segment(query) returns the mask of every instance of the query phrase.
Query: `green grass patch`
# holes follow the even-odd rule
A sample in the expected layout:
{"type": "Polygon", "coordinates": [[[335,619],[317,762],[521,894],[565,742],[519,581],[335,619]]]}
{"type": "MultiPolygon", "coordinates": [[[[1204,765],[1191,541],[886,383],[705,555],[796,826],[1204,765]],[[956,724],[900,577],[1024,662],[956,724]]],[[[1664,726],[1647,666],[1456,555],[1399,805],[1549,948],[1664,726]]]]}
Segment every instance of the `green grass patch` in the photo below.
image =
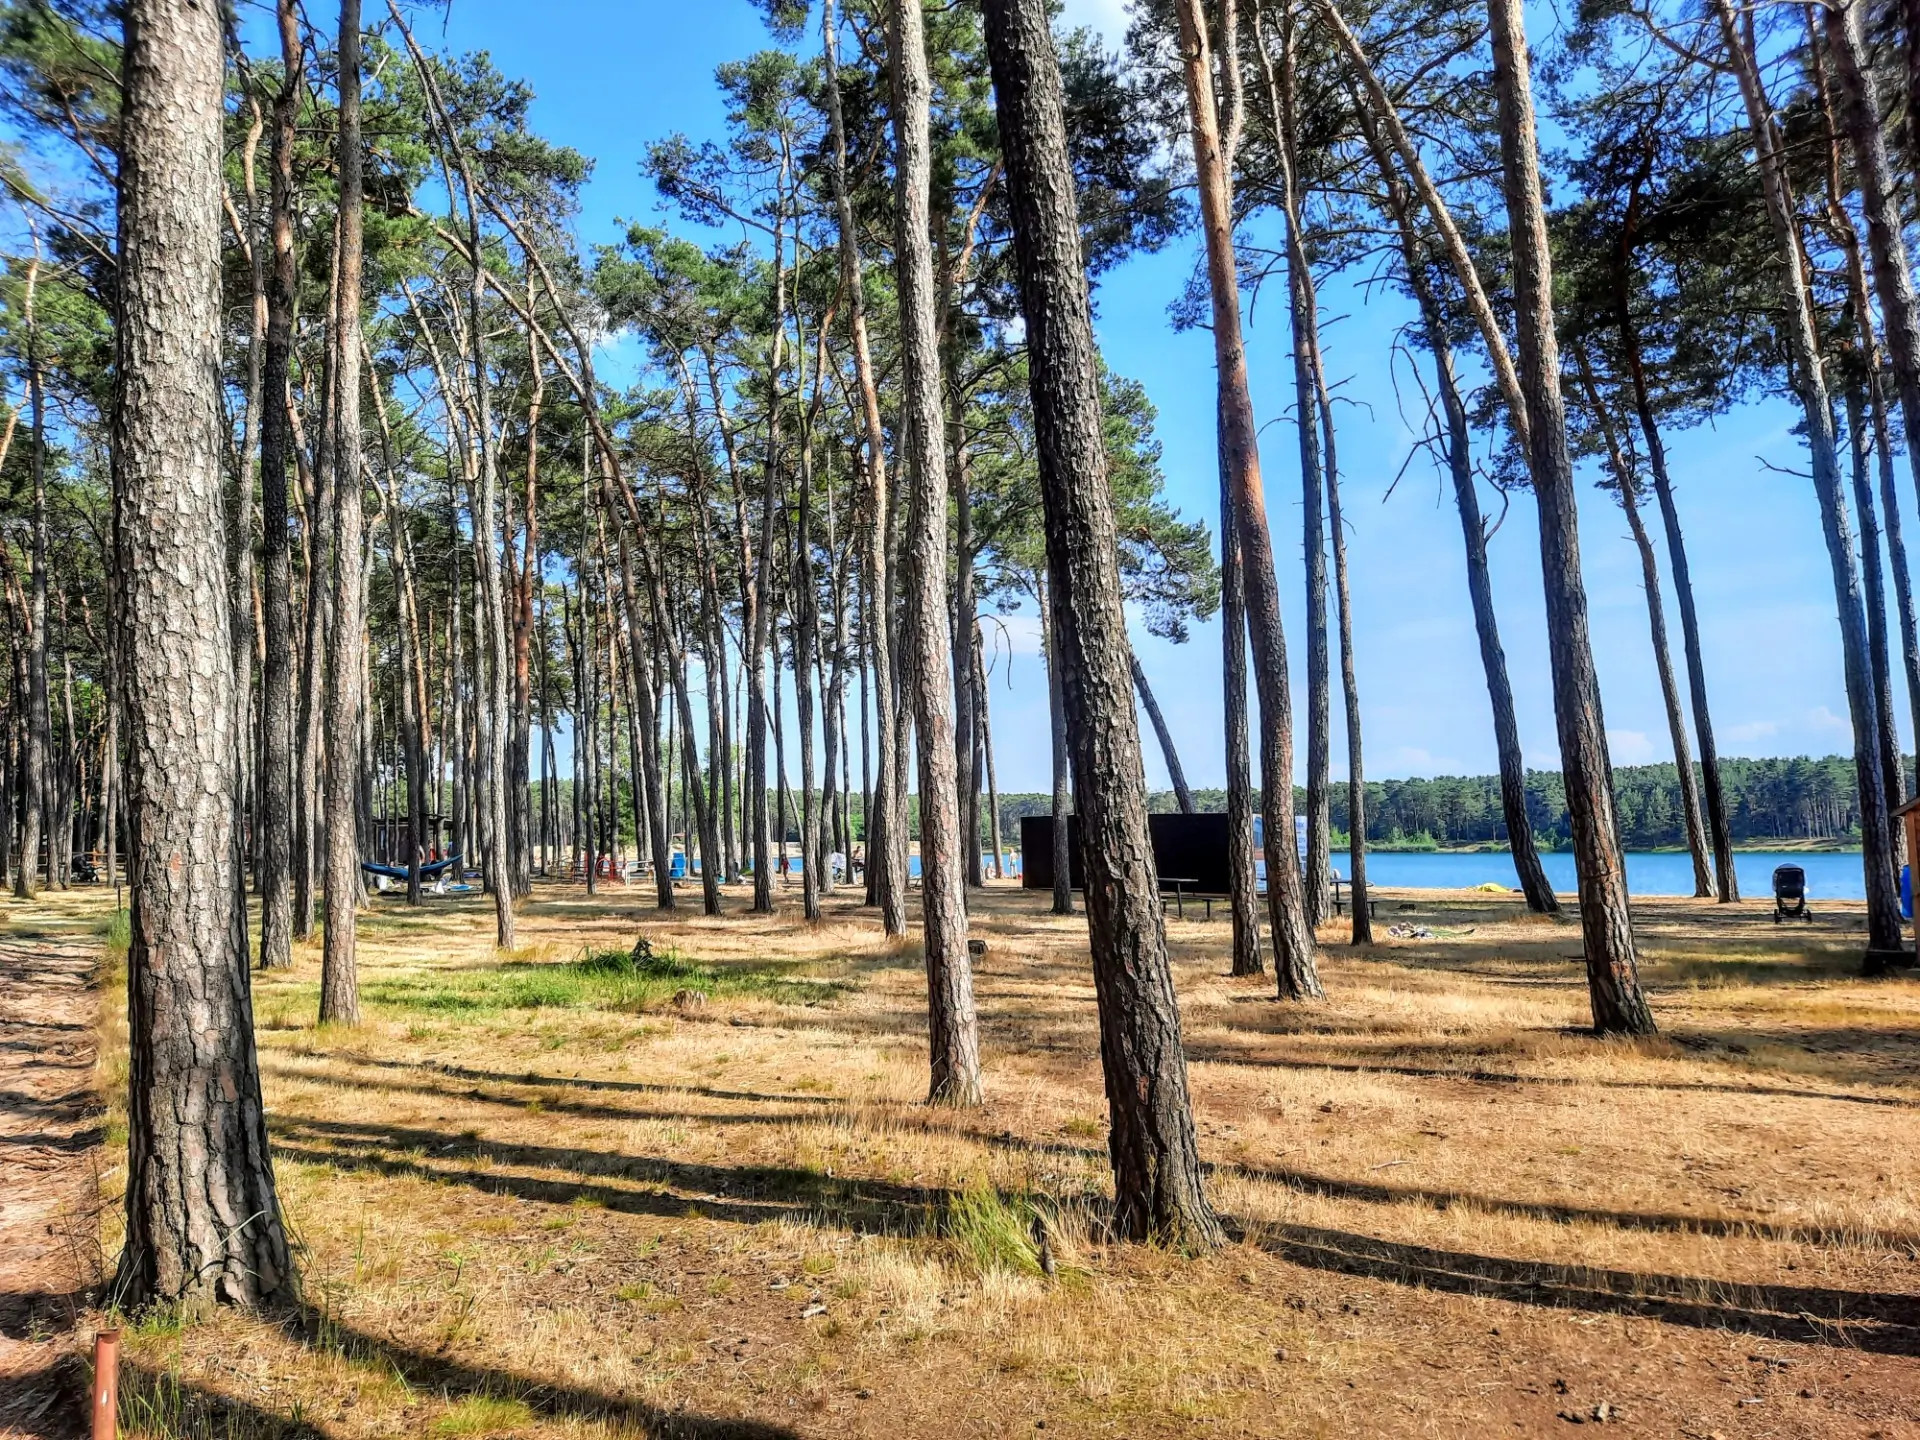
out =
{"type": "Polygon", "coordinates": [[[245,1406],[235,1406],[191,1384],[183,1384],[175,1370],[151,1371],[136,1361],[123,1362],[119,1402],[120,1431],[124,1434],[152,1437],[156,1440],[303,1440],[318,1433],[300,1400],[294,1400],[284,1416],[245,1406]]]}
{"type": "Polygon", "coordinates": [[[1038,1213],[1027,1196],[1002,1194],[982,1179],[973,1181],[949,1200],[939,1228],[963,1267],[980,1276],[994,1270],[1035,1275],[1043,1273],[1036,1236],[1038,1213]]]}
{"type": "Polygon", "coordinates": [[[112,911],[100,924],[104,968],[110,977],[122,972],[130,950],[131,940],[130,910],[124,907],[112,911]]]}
{"type": "Polygon", "coordinates": [[[534,1426],[536,1417],[531,1407],[525,1401],[483,1396],[474,1396],[459,1402],[434,1422],[431,1433],[441,1436],[478,1437],[514,1435],[534,1426]]]}
{"type": "Polygon", "coordinates": [[[834,998],[838,985],[794,976],[798,963],[765,962],[716,966],[697,963],[673,951],[652,949],[644,940],[631,951],[588,951],[569,963],[510,963],[482,969],[417,973],[369,979],[361,990],[367,1004],[390,1010],[471,1016],[525,1009],[640,1011],[667,1004],[682,990],[698,991],[710,998],[761,998],[783,1004],[814,1005],[834,998]]]}

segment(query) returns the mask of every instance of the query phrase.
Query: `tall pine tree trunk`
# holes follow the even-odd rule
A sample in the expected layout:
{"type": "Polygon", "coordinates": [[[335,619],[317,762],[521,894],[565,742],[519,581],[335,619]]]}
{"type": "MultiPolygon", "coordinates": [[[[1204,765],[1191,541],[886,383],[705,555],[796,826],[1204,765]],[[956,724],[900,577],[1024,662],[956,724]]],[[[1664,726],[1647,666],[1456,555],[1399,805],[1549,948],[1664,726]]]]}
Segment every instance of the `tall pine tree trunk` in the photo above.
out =
{"type": "Polygon", "coordinates": [[[1580,912],[1594,1028],[1599,1033],[1651,1034],[1655,1025],[1639,985],[1633,932],[1581,572],[1574,473],[1566,439],[1543,192],[1540,179],[1524,21],[1518,0],[1490,0],[1489,12],[1505,194],[1513,259],[1520,381],[1529,431],[1528,454],[1538,508],[1550,657],[1558,732],[1580,892],[1580,912]]]}
{"type": "Polygon", "coordinates": [[[363,166],[360,127],[360,0],[341,0],[339,19],[339,120],[336,168],[339,185],[339,315],[334,336],[338,396],[335,408],[335,600],[329,657],[326,888],[326,915],[319,1020],[354,1025],[359,1019],[356,952],[357,910],[360,893],[360,842],[356,820],[364,698],[362,691],[364,644],[362,559],[361,302],[363,260],[363,166]]]}
{"type": "MultiPolygon", "coordinates": [[[[1920,625],[1916,624],[1915,600],[1903,532],[1890,436],[1886,415],[1886,385],[1877,368],[1870,377],[1866,400],[1873,439],[1882,515],[1901,633],[1902,662],[1914,734],[1920,737],[1920,625]]],[[[1890,799],[1908,800],[1915,785],[1890,799]]],[[[1895,755],[1899,754],[1896,730],[1895,755]]]]}
{"type": "Polygon", "coordinates": [[[1243,569],[1232,495],[1221,449],[1220,479],[1223,664],[1230,918],[1232,930],[1230,972],[1237,976],[1264,974],[1264,956],[1260,941],[1253,828],[1253,805],[1248,734],[1248,696],[1246,680],[1247,639],[1243,569]]]}
{"type": "Polygon", "coordinates": [[[1050,730],[1051,786],[1052,914],[1065,916],[1073,913],[1071,870],[1073,853],[1069,828],[1072,803],[1068,733],[1059,645],[1046,575],[1035,577],[1048,686],[1050,730]]]}
{"type": "Polygon", "coordinates": [[[989,694],[981,637],[977,630],[974,639],[974,661],[973,665],[980,750],[988,798],[988,814],[992,851],[993,875],[996,880],[1005,878],[1002,824],[991,728],[989,694]]]}
{"type": "MultiPolygon", "coordinates": [[[[826,846],[822,846],[822,810],[832,777],[816,797],[816,754],[814,744],[816,700],[816,651],[818,643],[818,594],[812,554],[813,429],[811,416],[803,419],[800,436],[797,515],[790,566],[794,619],[794,667],[801,782],[802,875],[803,913],[810,922],[820,919],[820,880],[826,846]]],[[[824,376],[816,376],[816,385],[823,383],[824,376]]]]}
{"type": "Polygon", "coordinates": [[[948,642],[947,555],[948,478],[943,440],[940,363],[930,250],[930,86],[921,0],[892,0],[890,33],[898,229],[896,263],[901,315],[904,443],[911,495],[904,611],[911,707],[918,733],[921,873],[931,1052],[930,1101],[960,1105],[974,1105],[981,1099],[978,1038],[967,937],[948,642]]]}
{"type": "Polygon", "coordinates": [[[1898,902],[1891,868],[1891,825],[1879,753],[1879,722],[1851,522],[1840,479],[1831,412],[1814,319],[1802,269],[1803,253],[1786,165],[1755,59],[1746,45],[1730,0],[1711,0],[1725,49],[1740,87],[1776,249],[1775,272],[1780,291],[1780,333],[1788,358],[1788,377],[1801,408],[1833,580],[1854,745],[1869,933],[1865,967],[1869,973],[1881,973],[1891,958],[1903,950],[1898,902]]]}
{"type": "Polygon", "coordinates": [[[1282,998],[1301,999],[1321,996],[1314,935],[1294,854],[1294,810],[1292,790],[1292,715],[1284,630],[1263,489],[1242,332],[1226,168],[1215,111],[1210,50],[1200,0],[1177,0],[1207,257],[1219,391],[1220,436],[1226,471],[1232,489],[1261,713],[1261,779],[1270,924],[1273,932],[1278,990],[1282,998]]]}
{"type": "Polygon", "coordinates": [[[36,893],[43,843],[46,855],[45,874],[50,881],[58,864],[48,824],[47,800],[51,751],[51,722],[47,674],[48,656],[49,528],[45,465],[43,384],[32,312],[38,267],[37,258],[29,267],[25,304],[28,335],[32,511],[29,593],[29,628],[26,638],[27,702],[25,762],[22,777],[23,813],[21,852],[14,892],[17,898],[32,898],[36,893]]]}
{"type": "Polygon", "coordinates": [[[1144,771],[1130,687],[1130,665],[1103,435],[1097,359],[1083,267],[1062,93],[1045,0],[985,0],[987,38],[1006,162],[1017,262],[1030,356],[1030,377],[1060,661],[1079,800],[1088,917],[1110,1118],[1109,1149],[1115,1177],[1115,1229],[1123,1236],[1203,1249],[1225,1238],[1205,1196],[1147,821],[1144,771]]]}
{"type": "Polygon", "coordinates": [[[1195,814],[1197,808],[1178,756],[1170,731],[1137,654],[1130,655],[1131,678],[1142,708],[1146,711],[1160,746],[1180,812],[1187,815],[1195,814]]]}
{"type": "Polygon", "coordinates": [[[234,709],[221,478],[219,223],[224,67],[220,11],[175,0],[130,0],[124,13],[116,383],[112,416],[117,643],[132,682],[126,687],[133,889],[129,974],[129,1082],[125,1241],[110,1298],[129,1312],[174,1303],[191,1312],[218,1303],[250,1306],[294,1299],[296,1283],[274,1186],[254,1044],[233,796],[234,709]]]}
{"type": "Polygon", "coordinates": [[[264,393],[264,353],[267,323],[267,253],[261,229],[256,167],[259,140],[265,124],[256,94],[248,97],[252,118],[242,144],[240,168],[246,203],[244,222],[229,208],[229,214],[247,261],[250,295],[246,382],[241,442],[238,449],[229,539],[230,561],[229,586],[237,717],[235,765],[239,776],[235,801],[245,854],[258,855],[258,845],[247,824],[251,808],[256,832],[258,817],[254,770],[258,751],[253,735],[256,579],[254,571],[253,524],[256,485],[254,464],[264,393]]]}
{"type": "Polygon", "coordinates": [[[1873,282],[1880,307],[1890,370],[1899,400],[1910,467],[1920,494],[1920,312],[1902,230],[1902,221],[1882,127],[1877,92],[1866,49],[1858,0],[1840,0],[1824,12],[1824,30],[1840,89],[1842,125],[1848,137],[1860,190],[1873,282]]]}
{"type": "MultiPolygon", "coordinates": [[[[1339,40],[1355,73],[1350,83],[1356,117],[1374,155],[1388,207],[1396,222],[1407,283],[1416,298],[1442,404],[1444,430],[1441,440],[1463,532],[1470,597],[1495,734],[1502,808],[1510,851],[1527,905],[1533,913],[1557,914],[1558,902],[1539,857],[1527,804],[1526,776],[1506,661],[1493,605],[1485,526],[1479,506],[1472,464],[1470,424],[1454,366],[1448,319],[1429,276],[1427,246],[1414,222],[1413,198],[1393,167],[1396,152],[1408,167],[1477,322],[1486,327],[1492,320],[1461,239],[1397,119],[1390,102],[1354,37],[1331,5],[1322,0],[1320,10],[1339,40]]],[[[1483,328],[1503,395],[1508,399],[1516,433],[1526,434],[1525,411],[1498,326],[1483,328]]]]}
{"type": "Polygon", "coordinates": [[[322,841],[327,650],[334,596],[334,410],[337,381],[332,336],[339,317],[337,221],[327,321],[323,335],[318,404],[320,418],[313,444],[312,484],[306,499],[307,528],[303,662],[300,693],[297,768],[295,784],[294,883],[294,936],[306,940],[313,932],[319,845],[322,841]]]}
{"type": "MultiPolygon", "coordinates": [[[[1326,452],[1325,475],[1333,552],[1336,610],[1341,656],[1341,677],[1348,751],[1349,839],[1349,884],[1353,945],[1365,945],[1373,941],[1366,861],[1366,799],[1363,758],[1362,722],[1353,649],[1352,607],[1337,469],[1329,442],[1326,452]]],[[[1316,354],[1316,376],[1322,413],[1330,422],[1327,391],[1316,354]]]]}
{"type": "MultiPolygon", "coordinates": [[[[1885,589],[1876,498],[1869,470],[1870,460],[1861,383],[1849,384],[1844,400],[1847,418],[1852,487],[1858,518],[1869,649],[1879,721],[1879,757],[1886,794],[1892,800],[1902,796],[1906,787],[1893,701],[1885,589]]],[[[1900,869],[1906,862],[1901,825],[1892,826],[1892,852],[1889,857],[1897,887],[1900,869]]]]}
{"type": "Polygon", "coordinates": [[[293,223],[293,162],[304,59],[297,0],[277,0],[275,14],[282,50],[282,79],[273,103],[269,187],[271,263],[268,284],[261,429],[262,576],[265,641],[261,687],[261,756],[256,823],[259,827],[260,963],[264,969],[290,966],[293,917],[291,879],[294,814],[294,642],[291,600],[291,537],[289,531],[289,467],[292,442],[289,385],[297,278],[293,223]]]}
{"type": "Polygon", "coordinates": [[[1317,349],[1317,303],[1303,236],[1295,163],[1294,56],[1292,5],[1282,6],[1279,66],[1275,72],[1262,43],[1261,60],[1279,159],[1281,208],[1283,214],[1293,361],[1295,423],[1300,457],[1304,565],[1306,578],[1307,680],[1306,850],[1303,879],[1308,924],[1317,929],[1331,913],[1331,874],[1329,808],[1331,737],[1324,459],[1321,446],[1321,417],[1314,372],[1317,349]]]}
{"type": "Polygon", "coordinates": [[[832,142],[829,172],[835,201],[842,283],[849,295],[850,333],[865,450],[867,527],[862,538],[868,623],[862,627],[871,658],[875,691],[875,772],[871,802],[864,811],[865,852],[869,883],[887,935],[905,933],[907,877],[896,862],[898,847],[893,836],[905,830],[905,813],[894,813],[896,728],[894,664],[888,616],[891,604],[887,527],[892,508],[887,472],[886,441],[868,335],[864,295],[864,276],[855,222],[847,187],[847,151],[837,71],[838,33],[833,0],[826,0],[822,23],[827,72],[826,91],[832,142]]]}
{"type": "Polygon", "coordinates": [[[1691,747],[1673,665],[1657,554],[1641,515],[1639,481],[1625,453],[1595,377],[1583,340],[1574,340],[1577,370],[1590,408],[1602,435],[1618,495],[1640,560],[1650,626],[1650,639],[1667,719],[1682,810],[1683,828],[1693,865],[1696,898],[1708,898],[1715,894],[1691,755],[1691,747]]]}

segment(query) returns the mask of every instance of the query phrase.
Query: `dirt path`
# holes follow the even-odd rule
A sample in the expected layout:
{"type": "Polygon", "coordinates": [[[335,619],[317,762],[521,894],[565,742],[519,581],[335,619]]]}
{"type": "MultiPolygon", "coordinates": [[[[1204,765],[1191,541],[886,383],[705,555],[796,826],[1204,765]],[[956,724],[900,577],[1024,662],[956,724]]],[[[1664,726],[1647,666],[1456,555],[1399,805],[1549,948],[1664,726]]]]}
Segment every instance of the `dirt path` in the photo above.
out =
{"type": "Polygon", "coordinates": [[[94,924],[99,909],[81,896],[53,896],[37,903],[11,905],[0,919],[0,1436],[59,1437],[75,1432],[79,1378],[72,1327],[99,1275],[97,1178],[102,1116],[95,1081],[97,991],[93,985],[100,947],[94,924]]]}

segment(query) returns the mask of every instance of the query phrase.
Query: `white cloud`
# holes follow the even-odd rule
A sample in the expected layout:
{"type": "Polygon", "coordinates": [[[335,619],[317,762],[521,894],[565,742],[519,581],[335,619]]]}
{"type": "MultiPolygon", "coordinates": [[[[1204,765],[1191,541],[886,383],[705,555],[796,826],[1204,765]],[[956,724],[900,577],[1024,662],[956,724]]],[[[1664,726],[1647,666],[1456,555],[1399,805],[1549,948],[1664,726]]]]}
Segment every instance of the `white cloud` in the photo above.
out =
{"type": "Polygon", "coordinates": [[[1822,704],[1805,713],[1805,723],[1812,729],[1819,731],[1828,731],[1851,738],[1853,731],[1851,720],[1847,717],[1838,714],[1829,707],[1822,704]]]}
{"type": "Polygon", "coordinates": [[[1607,737],[1611,758],[1616,765],[1632,765],[1648,763],[1659,758],[1654,745],[1645,732],[1634,730],[1608,730],[1607,737]]]}
{"type": "Polygon", "coordinates": [[[1377,777],[1432,777],[1440,775],[1461,773],[1464,767],[1461,761],[1452,756],[1438,755],[1424,747],[1413,745],[1395,746],[1382,757],[1367,756],[1367,770],[1377,777]]]}
{"type": "Polygon", "coordinates": [[[1775,721],[1758,720],[1742,722],[1725,728],[1720,735],[1725,743],[1738,744],[1750,744],[1757,741],[1771,738],[1778,734],[1779,726],[1775,721]]]}

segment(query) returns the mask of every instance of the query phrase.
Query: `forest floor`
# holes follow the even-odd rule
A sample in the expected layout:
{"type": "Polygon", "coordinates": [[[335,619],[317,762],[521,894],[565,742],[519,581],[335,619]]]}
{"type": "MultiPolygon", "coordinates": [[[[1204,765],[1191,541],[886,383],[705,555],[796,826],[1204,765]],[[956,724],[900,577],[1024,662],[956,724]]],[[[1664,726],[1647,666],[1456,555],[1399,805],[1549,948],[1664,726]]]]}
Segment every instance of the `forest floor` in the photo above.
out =
{"type": "MultiPolygon", "coordinates": [[[[1637,911],[1659,1039],[1600,1043],[1589,1036],[1577,929],[1490,894],[1386,892],[1377,947],[1354,952],[1325,929],[1325,1004],[1278,1005],[1266,981],[1225,976],[1226,922],[1170,919],[1200,1138],[1215,1201],[1241,1239],[1199,1259],[1103,1242],[1104,1106],[1083,920],[1047,916],[1046,897],[998,887],[976,902],[977,986],[989,1100],[965,1113],[925,1108],[924,983],[917,946],[886,943],[848,896],[809,928],[792,893],[766,918],[730,893],[724,917],[658,916],[639,887],[597,897],[542,883],[520,913],[520,951],[497,957],[485,900],[378,901],[362,927],[362,1026],[315,1028],[319,948],[302,946],[292,972],[258,977],[255,1000],[280,1192],[303,1255],[305,1305],[295,1317],[145,1322],[127,1336],[127,1432],[168,1437],[528,1436],[1553,1435],[1593,1422],[1645,1436],[1920,1436],[1920,985],[1858,979],[1858,909],[1829,904],[1812,926],[1775,927],[1768,903],[1644,902],[1637,911]],[[608,960],[645,935],[657,958],[639,973],[608,960]]],[[[112,1111],[101,1185],[112,1254],[124,1126],[112,1111]]],[[[125,1085],[124,1043],[109,1019],[99,1084],[111,1098],[125,1085]]]]}
{"type": "Polygon", "coordinates": [[[0,1435],[63,1436],[80,1433],[85,1394],[74,1345],[75,1328],[101,1280],[100,1226],[102,1114],[96,1075],[97,976],[108,909],[96,895],[70,891],[32,904],[0,900],[0,1435]]]}

